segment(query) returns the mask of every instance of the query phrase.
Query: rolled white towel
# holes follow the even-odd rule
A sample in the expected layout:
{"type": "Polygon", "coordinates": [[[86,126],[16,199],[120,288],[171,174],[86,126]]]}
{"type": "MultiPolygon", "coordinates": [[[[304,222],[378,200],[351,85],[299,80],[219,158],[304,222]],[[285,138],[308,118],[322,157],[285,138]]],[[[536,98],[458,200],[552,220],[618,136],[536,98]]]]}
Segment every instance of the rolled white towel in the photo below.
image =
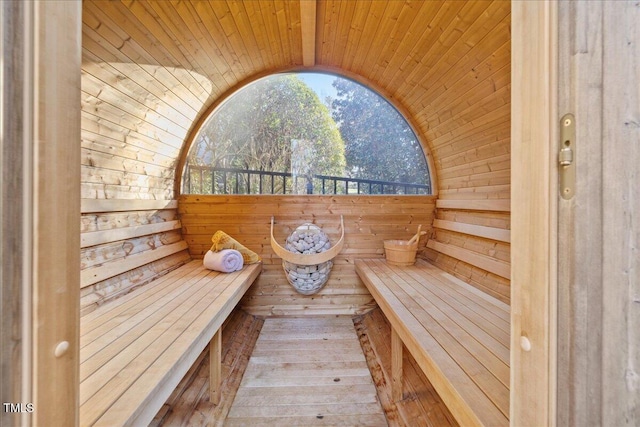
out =
{"type": "Polygon", "coordinates": [[[208,269],[228,273],[241,270],[244,264],[242,255],[239,251],[232,249],[223,249],[223,250],[216,252],[209,250],[205,255],[203,262],[204,267],[208,269]]]}

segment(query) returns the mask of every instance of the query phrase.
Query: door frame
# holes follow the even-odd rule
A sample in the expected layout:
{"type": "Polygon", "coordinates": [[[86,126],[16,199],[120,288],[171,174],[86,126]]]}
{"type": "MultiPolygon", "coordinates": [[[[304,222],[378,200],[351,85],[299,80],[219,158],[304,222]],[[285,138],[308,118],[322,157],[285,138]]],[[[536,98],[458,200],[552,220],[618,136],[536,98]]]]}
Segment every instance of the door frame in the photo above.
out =
{"type": "MultiPolygon", "coordinates": [[[[511,342],[511,401],[510,416],[512,425],[556,425],[556,383],[557,215],[555,153],[557,129],[557,6],[556,2],[514,2],[512,6],[512,59],[511,204],[511,235],[512,319],[511,342]]],[[[25,304],[34,310],[43,309],[42,324],[57,324],[50,319],[68,318],[70,330],[76,330],[76,336],[67,338],[72,341],[70,375],[61,375],[60,381],[49,386],[58,389],[70,390],[70,394],[53,392],[46,397],[42,394],[43,404],[71,416],[70,425],[77,424],[77,311],[72,310],[62,317],[59,310],[47,310],[30,301],[25,304]]],[[[70,239],[67,234],[60,240],[60,230],[48,234],[42,228],[35,231],[47,235],[54,253],[59,252],[61,242],[66,242],[65,247],[77,252],[79,236],[77,224],[70,216],[79,216],[79,193],[69,192],[67,185],[56,180],[62,170],[51,170],[48,177],[66,194],[75,193],[72,203],[59,203],[66,211],[56,211],[73,232],[70,239]]],[[[47,34],[42,43],[54,38],[48,31],[57,29],[58,46],[65,46],[70,37],[76,45],[81,38],[81,29],[76,21],[70,24],[64,15],[55,13],[48,16],[44,15],[32,28],[32,34],[47,34]]],[[[79,176],[79,161],[77,153],[58,160],[60,169],[71,167],[62,174],[67,177],[79,176]]],[[[34,332],[34,347],[47,350],[41,357],[50,357],[51,346],[60,337],[34,332]]],[[[61,63],[60,59],[49,55],[36,59],[43,70],[61,63]]],[[[34,201],[43,214],[48,215],[45,194],[39,192],[34,201]]],[[[43,116],[44,120],[54,122],[63,109],[54,107],[51,117],[43,116]]],[[[81,12],[76,2],[74,15],[81,20],[81,12]]],[[[35,384],[34,394],[48,391],[35,384]]],[[[36,291],[55,293],[55,289],[44,287],[36,291]]],[[[62,4],[67,2],[42,2],[43,5],[62,4]]],[[[77,298],[77,291],[71,291],[70,299],[77,298]]],[[[47,175],[39,175],[39,179],[47,180],[47,175]]],[[[70,274],[79,275],[79,267],[70,274]]]]}
{"type": "Polygon", "coordinates": [[[558,127],[557,121],[558,43],[558,4],[550,1],[512,1],[511,164],[511,356],[510,424],[521,426],[556,425],[557,365],[557,224],[558,215],[556,154],[558,127]]]}
{"type": "Polygon", "coordinates": [[[3,67],[0,84],[3,88],[0,105],[2,140],[0,144],[7,181],[2,183],[3,256],[2,279],[0,286],[3,299],[3,333],[2,359],[3,369],[3,405],[12,404],[11,409],[3,408],[0,424],[78,426],[80,254],[80,91],[82,2],[74,1],[5,2],[0,5],[2,17],[0,29],[12,33],[10,43],[2,43],[3,67]]]}

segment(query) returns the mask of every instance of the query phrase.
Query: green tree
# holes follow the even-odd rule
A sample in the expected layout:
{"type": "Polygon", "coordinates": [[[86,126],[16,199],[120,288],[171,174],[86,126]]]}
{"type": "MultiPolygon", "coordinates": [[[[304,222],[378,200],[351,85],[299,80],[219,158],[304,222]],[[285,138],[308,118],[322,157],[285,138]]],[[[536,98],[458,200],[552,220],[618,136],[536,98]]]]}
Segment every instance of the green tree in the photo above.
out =
{"type": "Polygon", "coordinates": [[[307,159],[313,159],[305,173],[343,176],[345,166],[344,145],[339,131],[328,109],[311,89],[295,75],[279,75],[260,80],[241,90],[216,110],[203,127],[189,155],[189,165],[250,169],[262,171],[291,172],[292,163],[296,163],[292,156],[294,146],[307,159]]]}
{"type": "Polygon", "coordinates": [[[376,93],[355,82],[345,79],[338,78],[332,83],[337,92],[337,98],[332,101],[332,114],[339,127],[342,137],[345,142],[345,153],[348,169],[353,177],[360,178],[420,184],[428,183],[428,171],[424,153],[412,130],[396,109],[376,93]]]}

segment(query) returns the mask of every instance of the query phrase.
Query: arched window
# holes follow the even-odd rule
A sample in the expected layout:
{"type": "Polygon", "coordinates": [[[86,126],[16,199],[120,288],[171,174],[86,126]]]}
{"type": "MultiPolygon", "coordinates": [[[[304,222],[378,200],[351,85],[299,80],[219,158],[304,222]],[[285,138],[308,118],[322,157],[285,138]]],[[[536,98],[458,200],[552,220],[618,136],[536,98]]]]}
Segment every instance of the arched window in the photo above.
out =
{"type": "Polygon", "coordinates": [[[285,73],[262,78],[242,88],[215,109],[198,132],[187,157],[182,184],[183,194],[431,194],[428,168],[423,150],[411,128],[395,108],[375,92],[351,80],[329,74],[307,73],[285,73]]]}

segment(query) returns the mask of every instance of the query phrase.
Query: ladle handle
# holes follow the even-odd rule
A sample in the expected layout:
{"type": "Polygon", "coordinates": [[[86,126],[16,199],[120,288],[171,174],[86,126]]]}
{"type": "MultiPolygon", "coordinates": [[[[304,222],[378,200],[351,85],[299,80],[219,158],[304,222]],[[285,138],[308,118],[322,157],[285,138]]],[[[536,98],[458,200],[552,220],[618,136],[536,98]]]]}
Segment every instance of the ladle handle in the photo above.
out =
{"type": "MultiPolygon", "coordinates": [[[[409,240],[409,244],[411,244],[416,241],[418,240],[421,235],[421,229],[422,225],[420,224],[418,227],[417,233],[409,240]]],[[[426,232],[425,233],[426,235],[426,232]]]]}

